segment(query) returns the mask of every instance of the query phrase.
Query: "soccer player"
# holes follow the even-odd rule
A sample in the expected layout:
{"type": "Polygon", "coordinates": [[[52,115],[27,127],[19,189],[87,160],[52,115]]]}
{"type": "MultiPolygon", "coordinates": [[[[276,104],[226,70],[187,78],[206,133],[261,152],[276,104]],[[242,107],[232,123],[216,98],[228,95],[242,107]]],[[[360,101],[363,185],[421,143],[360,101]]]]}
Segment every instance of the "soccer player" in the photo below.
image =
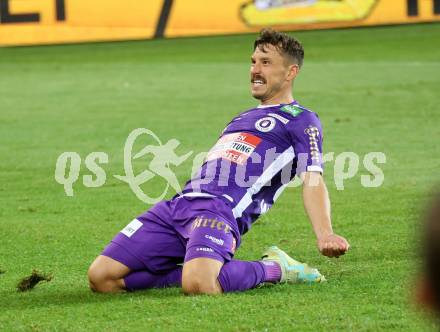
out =
{"type": "Polygon", "coordinates": [[[218,141],[208,154],[200,170],[172,200],[160,202],[128,224],[112,241],[90,266],[88,273],[91,290],[99,292],[114,292],[173,286],[181,286],[185,294],[219,294],[223,292],[243,291],[265,283],[290,282],[319,282],[325,280],[318,271],[289,257],[286,253],[276,247],[268,248],[260,261],[240,261],[232,258],[240,244],[241,236],[249,230],[254,222],[272,206],[292,178],[297,175],[301,178],[304,206],[316,235],[318,248],[323,255],[336,258],[350,249],[347,240],[333,233],[330,215],[330,203],[327,190],[322,176],[322,129],[318,116],[299,104],[292,96],[292,85],[303,63],[304,52],[301,44],[295,38],[266,28],[254,43],[254,51],[251,57],[250,78],[251,93],[261,104],[255,108],[241,113],[226,126],[218,141]]]}

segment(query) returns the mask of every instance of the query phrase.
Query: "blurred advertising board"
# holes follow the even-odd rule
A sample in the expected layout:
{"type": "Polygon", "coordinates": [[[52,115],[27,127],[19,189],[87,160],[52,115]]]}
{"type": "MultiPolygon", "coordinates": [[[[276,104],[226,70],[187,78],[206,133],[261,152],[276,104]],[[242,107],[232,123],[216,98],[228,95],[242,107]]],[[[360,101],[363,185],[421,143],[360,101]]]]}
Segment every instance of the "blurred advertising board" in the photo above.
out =
{"type": "Polygon", "coordinates": [[[19,0],[0,0],[0,46],[43,44],[72,43],[94,41],[127,40],[169,37],[196,36],[255,32],[267,26],[286,31],[394,24],[401,24],[440,21],[440,0],[228,0],[222,1],[204,0],[19,0]]]}

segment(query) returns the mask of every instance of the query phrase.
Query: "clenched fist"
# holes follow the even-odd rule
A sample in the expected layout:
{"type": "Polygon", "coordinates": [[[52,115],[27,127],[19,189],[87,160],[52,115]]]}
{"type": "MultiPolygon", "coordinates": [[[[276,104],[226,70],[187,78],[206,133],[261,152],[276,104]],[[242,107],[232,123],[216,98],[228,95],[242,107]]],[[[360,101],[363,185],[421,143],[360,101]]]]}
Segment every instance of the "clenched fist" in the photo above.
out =
{"type": "Polygon", "coordinates": [[[347,240],[341,236],[335,234],[331,234],[318,239],[318,246],[319,250],[324,256],[331,257],[338,257],[346,253],[350,246],[347,240]]]}

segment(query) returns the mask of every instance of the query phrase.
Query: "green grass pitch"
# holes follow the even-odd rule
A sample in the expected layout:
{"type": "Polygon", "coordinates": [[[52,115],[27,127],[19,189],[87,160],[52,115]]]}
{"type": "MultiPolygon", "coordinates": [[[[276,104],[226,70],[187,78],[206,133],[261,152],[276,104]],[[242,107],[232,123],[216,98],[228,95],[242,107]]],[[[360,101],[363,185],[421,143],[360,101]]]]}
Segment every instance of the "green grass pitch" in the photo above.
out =
{"type": "MultiPolygon", "coordinates": [[[[184,297],[178,288],[113,295],[96,295],[87,290],[86,270],[93,259],[119,230],[148,207],[137,199],[126,184],[112,177],[123,173],[123,150],[125,139],[134,128],[143,127],[153,130],[163,141],[173,138],[180,139],[179,153],[206,151],[213,144],[226,123],[236,114],[257,104],[248,91],[250,55],[255,35],[97,44],[0,49],[0,269],[5,271],[0,277],[0,331],[139,331],[143,330],[246,331],[435,331],[434,322],[413,308],[411,296],[417,269],[418,217],[431,186],[439,181],[440,129],[440,24],[363,29],[301,32],[295,34],[304,44],[306,52],[305,65],[295,85],[294,97],[319,114],[325,129],[325,152],[354,151],[362,157],[370,151],[383,151],[388,159],[382,166],[386,179],[380,188],[365,188],[360,185],[360,176],[368,174],[361,162],[358,175],[345,181],[345,190],[337,191],[333,178],[333,163],[327,164],[325,174],[332,200],[334,228],[351,242],[351,251],[339,260],[319,256],[311,228],[304,213],[299,188],[288,188],[270,213],[260,220],[244,238],[236,257],[243,259],[257,259],[266,246],[276,244],[297,258],[316,266],[327,276],[328,283],[320,285],[282,285],[215,297],[184,297]],[[64,151],[77,151],[82,159],[81,176],[91,173],[84,167],[84,159],[91,151],[103,151],[109,155],[109,164],[102,165],[107,175],[105,186],[86,189],[81,178],[74,185],[74,197],[68,197],[54,178],[56,158],[64,151]],[[15,288],[20,278],[30,274],[33,268],[53,274],[53,281],[37,286],[32,292],[18,293],[15,288]]],[[[188,161],[175,169],[181,184],[189,177],[192,164],[188,161]]],[[[144,190],[160,191],[161,181],[152,181],[144,190]]]]}

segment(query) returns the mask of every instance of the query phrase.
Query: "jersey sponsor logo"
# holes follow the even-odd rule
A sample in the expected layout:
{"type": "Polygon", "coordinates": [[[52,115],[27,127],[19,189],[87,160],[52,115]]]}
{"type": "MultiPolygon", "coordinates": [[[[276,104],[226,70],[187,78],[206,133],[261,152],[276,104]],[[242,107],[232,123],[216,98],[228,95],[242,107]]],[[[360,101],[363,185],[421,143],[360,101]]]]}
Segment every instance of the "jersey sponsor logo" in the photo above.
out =
{"type": "Polygon", "coordinates": [[[321,162],[320,153],[318,142],[318,138],[320,135],[319,129],[317,127],[313,126],[309,126],[305,129],[304,133],[308,135],[309,139],[310,152],[311,156],[313,162],[319,163],[321,162]]]}
{"type": "Polygon", "coordinates": [[[197,250],[196,251],[210,252],[214,252],[213,249],[206,247],[199,247],[195,249],[197,250]]]}
{"type": "Polygon", "coordinates": [[[143,223],[136,219],[135,219],[129,223],[121,232],[122,233],[128,237],[130,238],[142,225],[142,224],[143,223]]]}
{"type": "Polygon", "coordinates": [[[291,114],[294,117],[296,117],[302,113],[305,110],[296,105],[286,105],[282,107],[281,106],[280,110],[287,113],[291,114]]]}
{"type": "Polygon", "coordinates": [[[206,161],[222,158],[241,165],[244,165],[255,149],[261,142],[261,138],[251,134],[245,133],[234,133],[222,136],[208,154],[206,161]]]}
{"type": "Polygon", "coordinates": [[[223,246],[224,242],[224,240],[223,239],[219,239],[210,235],[206,234],[205,237],[205,238],[210,240],[212,242],[221,246],[223,246]]]}
{"type": "Polygon", "coordinates": [[[198,215],[191,225],[191,230],[195,230],[197,228],[204,227],[208,227],[212,229],[216,229],[220,231],[222,231],[226,234],[230,233],[232,228],[224,222],[222,221],[218,221],[217,219],[203,218],[203,216],[199,216],[198,215]]]}
{"type": "Polygon", "coordinates": [[[255,128],[260,131],[263,132],[268,132],[270,131],[275,127],[276,123],[275,119],[272,117],[264,117],[266,118],[259,119],[255,124],[255,128]]]}

